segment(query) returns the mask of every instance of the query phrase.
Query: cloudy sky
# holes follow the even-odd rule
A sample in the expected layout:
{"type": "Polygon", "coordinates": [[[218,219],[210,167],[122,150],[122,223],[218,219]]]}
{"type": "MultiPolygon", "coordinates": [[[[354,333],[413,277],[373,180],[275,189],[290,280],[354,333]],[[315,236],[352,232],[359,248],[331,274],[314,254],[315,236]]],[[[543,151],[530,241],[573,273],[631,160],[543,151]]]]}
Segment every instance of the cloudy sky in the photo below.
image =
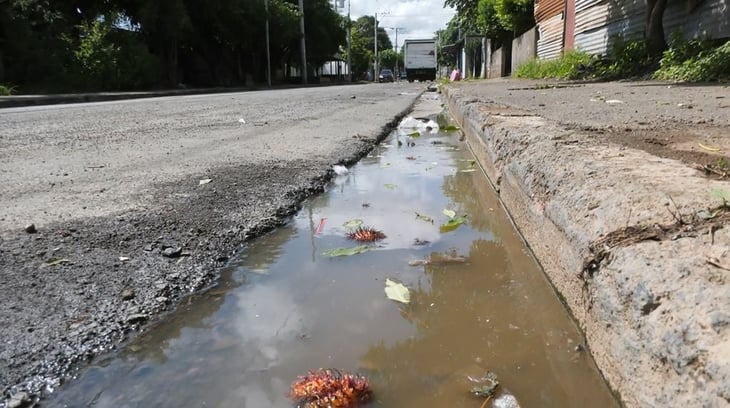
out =
{"type": "MultiPolygon", "coordinates": [[[[376,11],[378,15],[379,26],[385,27],[393,44],[395,44],[395,30],[386,27],[398,27],[398,47],[399,51],[404,39],[433,38],[435,31],[444,28],[454,13],[453,9],[443,8],[443,0],[349,0],[351,7],[351,16],[354,20],[363,15],[373,15],[376,11]]],[[[348,0],[344,0],[345,8],[339,10],[341,14],[346,14],[348,0]]]]}

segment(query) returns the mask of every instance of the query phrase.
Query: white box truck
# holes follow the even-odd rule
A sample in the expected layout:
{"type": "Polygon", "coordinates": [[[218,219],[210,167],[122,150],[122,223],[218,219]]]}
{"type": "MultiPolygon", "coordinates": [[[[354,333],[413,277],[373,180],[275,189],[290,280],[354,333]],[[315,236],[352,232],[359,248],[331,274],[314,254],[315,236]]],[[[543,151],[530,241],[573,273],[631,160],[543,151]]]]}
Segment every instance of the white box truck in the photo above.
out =
{"type": "Polygon", "coordinates": [[[432,39],[414,39],[404,41],[404,55],[406,75],[409,82],[416,80],[422,81],[427,80],[435,80],[437,70],[436,47],[436,40],[432,39]]]}

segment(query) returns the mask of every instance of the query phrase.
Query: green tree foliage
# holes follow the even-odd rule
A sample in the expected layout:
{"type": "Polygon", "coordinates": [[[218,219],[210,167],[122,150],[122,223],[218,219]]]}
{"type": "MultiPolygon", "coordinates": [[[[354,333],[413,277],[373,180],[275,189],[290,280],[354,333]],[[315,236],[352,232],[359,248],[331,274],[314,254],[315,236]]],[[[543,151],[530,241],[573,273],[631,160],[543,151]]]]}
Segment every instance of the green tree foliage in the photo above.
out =
{"type": "MultiPolygon", "coordinates": [[[[266,70],[265,22],[267,17],[263,0],[0,0],[0,81],[17,85],[21,92],[34,86],[47,90],[100,89],[126,89],[155,86],[176,86],[180,83],[195,85],[232,85],[245,83],[248,77],[264,82],[266,70]]],[[[307,53],[310,70],[334,56],[345,43],[345,25],[328,0],[306,0],[305,5],[307,53]]],[[[270,30],[272,71],[284,73],[289,66],[298,66],[300,51],[299,12],[297,0],[268,0],[270,30]]]]}
{"type": "Polygon", "coordinates": [[[379,53],[380,61],[380,68],[387,68],[393,70],[395,73],[396,62],[399,67],[403,68],[403,56],[401,53],[397,53],[392,49],[387,49],[379,53]]]}
{"type": "MultiPolygon", "coordinates": [[[[374,16],[362,16],[353,22],[352,29],[351,58],[353,74],[360,79],[371,67],[373,62],[375,33],[374,28],[374,16]]],[[[388,50],[394,48],[384,28],[379,26],[378,29],[378,53],[381,54],[384,50],[388,50]]]]}

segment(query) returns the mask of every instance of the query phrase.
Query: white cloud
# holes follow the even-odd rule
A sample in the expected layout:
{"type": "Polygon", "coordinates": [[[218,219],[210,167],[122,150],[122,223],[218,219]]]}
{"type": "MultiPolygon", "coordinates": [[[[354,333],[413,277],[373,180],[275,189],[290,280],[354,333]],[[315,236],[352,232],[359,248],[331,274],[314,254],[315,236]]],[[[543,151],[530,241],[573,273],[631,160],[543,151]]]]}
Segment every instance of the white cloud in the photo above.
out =
{"type": "MultiPolygon", "coordinates": [[[[377,12],[378,16],[379,26],[386,27],[398,28],[398,47],[399,51],[405,39],[433,38],[437,30],[444,29],[455,12],[452,8],[443,8],[443,0],[350,0],[351,16],[354,20],[363,15],[372,15],[377,12]]],[[[395,29],[386,29],[392,43],[396,44],[395,29]]],[[[347,12],[347,6],[348,0],[345,0],[345,8],[338,10],[343,14],[347,12]]]]}

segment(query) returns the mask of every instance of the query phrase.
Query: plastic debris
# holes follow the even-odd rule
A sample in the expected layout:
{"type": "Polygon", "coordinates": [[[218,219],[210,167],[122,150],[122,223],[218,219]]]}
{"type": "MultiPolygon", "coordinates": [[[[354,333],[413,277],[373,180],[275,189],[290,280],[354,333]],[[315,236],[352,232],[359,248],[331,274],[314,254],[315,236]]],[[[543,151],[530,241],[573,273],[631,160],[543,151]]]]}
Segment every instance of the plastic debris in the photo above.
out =
{"type": "Polygon", "coordinates": [[[345,175],[349,173],[349,169],[347,167],[340,165],[335,165],[334,164],[333,169],[336,175],[340,176],[341,175],[345,175]]]}

